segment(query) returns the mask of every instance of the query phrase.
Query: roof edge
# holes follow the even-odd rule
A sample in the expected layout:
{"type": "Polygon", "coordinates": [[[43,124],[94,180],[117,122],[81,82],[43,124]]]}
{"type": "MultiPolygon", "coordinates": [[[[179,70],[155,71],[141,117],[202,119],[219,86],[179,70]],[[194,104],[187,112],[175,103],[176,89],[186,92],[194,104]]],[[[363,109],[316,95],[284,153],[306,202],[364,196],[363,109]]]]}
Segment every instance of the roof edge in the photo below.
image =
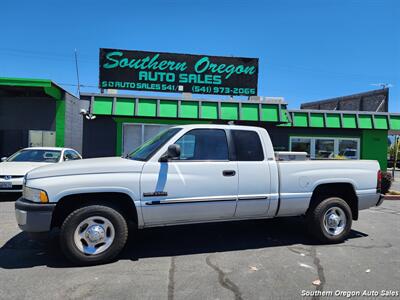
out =
{"type": "Polygon", "coordinates": [[[20,78],[4,77],[0,77],[0,86],[14,86],[23,87],[42,88],[47,95],[57,100],[63,100],[63,94],[66,93],[71,94],[55,83],[52,80],[46,79],[20,78]]]}
{"type": "Polygon", "coordinates": [[[52,81],[47,79],[41,79],[21,78],[1,77],[0,78],[0,85],[17,86],[21,86],[42,87],[51,87],[52,83],[52,81]]]}

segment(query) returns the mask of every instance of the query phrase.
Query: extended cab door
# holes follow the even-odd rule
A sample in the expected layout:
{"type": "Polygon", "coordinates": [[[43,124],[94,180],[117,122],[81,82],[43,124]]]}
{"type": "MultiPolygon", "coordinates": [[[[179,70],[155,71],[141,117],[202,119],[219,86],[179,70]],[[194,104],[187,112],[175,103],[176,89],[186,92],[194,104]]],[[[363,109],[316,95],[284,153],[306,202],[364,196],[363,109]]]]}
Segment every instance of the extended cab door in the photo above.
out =
{"type": "Polygon", "coordinates": [[[183,134],[175,143],[180,145],[181,153],[178,159],[159,163],[158,158],[163,153],[158,153],[155,158],[147,162],[143,169],[141,178],[142,210],[145,225],[169,224],[234,218],[238,188],[238,176],[237,161],[229,161],[229,153],[226,130],[205,127],[204,129],[192,129],[183,134]]]}
{"type": "Polygon", "coordinates": [[[235,217],[249,217],[266,215],[269,207],[270,185],[270,169],[261,141],[258,131],[248,130],[231,130],[232,141],[235,146],[235,153],[238,164],[239,183],[238,192],[238,202],[235,217]]]}

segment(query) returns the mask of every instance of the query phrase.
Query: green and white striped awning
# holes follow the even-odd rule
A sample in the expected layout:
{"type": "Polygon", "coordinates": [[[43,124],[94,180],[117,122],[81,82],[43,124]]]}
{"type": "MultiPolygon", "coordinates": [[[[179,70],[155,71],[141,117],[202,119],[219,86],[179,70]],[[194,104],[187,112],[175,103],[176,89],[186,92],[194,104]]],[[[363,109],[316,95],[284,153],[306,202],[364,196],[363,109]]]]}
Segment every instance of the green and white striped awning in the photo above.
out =
{"type": "Polygon", "coordinates": [[[326,128],[363,129],[400,130],[400,114],[346,111],[297,110],[287,110],[287,103],[277,102],[253,101],[196,100],[192,99],[188,100],[173,98],[159,98],[139,96],[124,96],[105,94],[83,94],[81,98],[90,100],[90,112],[95,115],[106,115],[124,117],[138,117],[203,120],[246,121],[275,123],[280,126],[299,127],[326,128]]]}
{"type": "Polygon", "coordinates": [[[362,129],[400,130],[400,114],[393,114],[377,112],[366,112],[344,111],[333,111],[311,110],[289,110],[288,112],[291,122],[283,126],[326,128],[362,129]]]}
{"type": "Polygon", "coordinates": [[[160,98],[156,99],[148,97],[114,96],[97,94],[83,94],[82,99],[90,99],[91,107],[91,113],[98,115],[107,115],[129,117],[146,117],[161,118],[215,120],[229,120],[256,121],[286,123],[288,122],[287,106],[285,103],[255,102],[207,100],[187,100],[171,98],[160,98]]]}

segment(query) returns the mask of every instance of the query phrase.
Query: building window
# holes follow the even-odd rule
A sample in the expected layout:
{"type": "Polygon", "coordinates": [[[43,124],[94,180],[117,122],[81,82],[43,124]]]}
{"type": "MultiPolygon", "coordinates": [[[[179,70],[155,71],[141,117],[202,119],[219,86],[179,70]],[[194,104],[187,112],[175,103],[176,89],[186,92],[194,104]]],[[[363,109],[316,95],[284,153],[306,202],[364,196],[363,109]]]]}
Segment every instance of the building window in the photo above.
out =
{"type": "Polygon", "coordinates": [[[352,159],[357,159],[359,158],[358,151],[358,140],[344,139],[339,139],[339,154],[337,154],[341,157],[352,159]]]}
{"type": "Polygon", "coordinates": [[[294,151],[307,152],[311,159],[360,159],[360,140],[357,138],[345,138],[323,137],[290,137],[290,146],[289,144],[290,151],[294,151]]]}
{"type": "Polygon", "coordinates": [[[156,135],[160,132],[174,125],[156,124],[147,124],[127,123],[123,123],[123,134],[122,141],[123,145],[122,150],[123,156],[124,156],[130,153],[141,145],[146,141],[156,135]]]}
{"type": "Polygon", "coordinates": [[[315,159],[330,159],[334,158],[335,153],[334,152],[334,143],[335,143],[334,139],[315,139],[315,156],[314,154],[315,159]]]}
{"type": "Polygon", "coordinates": [[[309,155],[311,152],[311,138],[301,138],[291,137],[291,151],[302,152],[307,152],[309,155]]]}

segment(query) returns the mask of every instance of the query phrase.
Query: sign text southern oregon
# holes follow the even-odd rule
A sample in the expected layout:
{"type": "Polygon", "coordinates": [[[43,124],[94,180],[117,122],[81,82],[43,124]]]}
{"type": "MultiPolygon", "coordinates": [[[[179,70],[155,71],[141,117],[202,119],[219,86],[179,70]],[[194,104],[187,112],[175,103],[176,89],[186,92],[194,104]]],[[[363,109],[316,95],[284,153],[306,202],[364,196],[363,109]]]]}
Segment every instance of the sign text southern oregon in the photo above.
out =
{"type": "Polygon", "coordinates": [[[140,51],[132,51],[100,48],[100,68],[99,72],[100,78],[99,82],[100,88],[138,90],[165,92],[178,92],[231,95],[243,95],[248,96],[257,95],[258,69],[258,58],[248,58],[213,56],[180,54],[140,51]]]}

